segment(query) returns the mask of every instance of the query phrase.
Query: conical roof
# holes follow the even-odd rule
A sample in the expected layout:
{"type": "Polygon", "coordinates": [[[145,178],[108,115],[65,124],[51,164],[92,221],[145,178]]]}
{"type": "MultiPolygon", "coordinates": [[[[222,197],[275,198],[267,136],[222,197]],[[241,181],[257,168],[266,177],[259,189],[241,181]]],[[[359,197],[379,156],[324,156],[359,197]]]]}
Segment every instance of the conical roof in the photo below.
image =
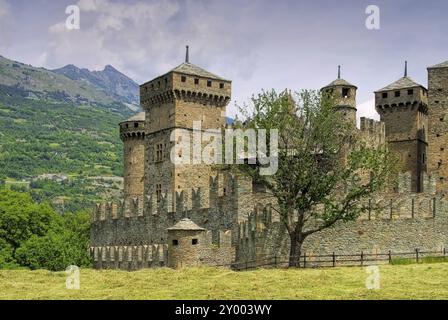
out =
{"type": "Polygon", "coordinates": [[[124,122],[141,121],[145,121],[145,112],[141,112],[139,113],[124,121],[124,122]]]}
{"type": "Polygon", "coordinates": [[[169,230],[196,230],[201,231],[206,229],[200,227],[190,219],[188,218],[184,218],[178,222],[173,226],[169,228],[166,229],[169,230]]]}
{"type": "Polygon", "coordinates": [[[357,88],[356,86],[343,79],[338,78],[326,86],[322,87],[325,88],[336,86],[348,86],[357,88]]]}

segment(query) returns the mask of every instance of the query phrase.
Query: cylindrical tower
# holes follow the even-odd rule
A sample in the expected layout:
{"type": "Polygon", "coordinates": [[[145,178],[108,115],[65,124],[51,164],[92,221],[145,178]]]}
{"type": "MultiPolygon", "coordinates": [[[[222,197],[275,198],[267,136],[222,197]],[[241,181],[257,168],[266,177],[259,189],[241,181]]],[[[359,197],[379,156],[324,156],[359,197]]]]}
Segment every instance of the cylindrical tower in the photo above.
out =
{"type": "Polygon", "coordinates": [[[124,144],[124,149],[123,153],[124,159],[124,195],[125,199],[129,197],[143,196],[144,190],[144,169],[145,163],[144,159],[145,155],[145,112],[142,112],[125,121],[120,123],[120,137],[124,144]]]}
{"type": "Polygon", "coordinates": [[[173,268],[191,266],[197,266],[201,264],[201,259],[205,244],[205,229],[198,226],[191,220],[185,217],[172,227],[168,228],[168,266],[173,268]]]}
{"type": "Polygon", "coordinates": [[[356,127],[356,115],[357,111],[356,104],[356,97],[357,87],[343,79],[341,79],[341,75],[340,66],[338,68],[338,78],[326,86],[321,89],[324,92],[331,94],[335,100],[335,106],[336,110],[342,114],[346,121],[356,127]]]}

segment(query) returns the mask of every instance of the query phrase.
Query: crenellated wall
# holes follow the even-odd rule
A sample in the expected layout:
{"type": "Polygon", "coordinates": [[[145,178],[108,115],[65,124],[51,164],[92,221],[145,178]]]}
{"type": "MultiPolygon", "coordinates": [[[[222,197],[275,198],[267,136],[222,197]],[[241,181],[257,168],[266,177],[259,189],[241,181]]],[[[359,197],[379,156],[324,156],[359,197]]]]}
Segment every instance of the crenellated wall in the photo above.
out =
{"type": "MultiPolygon", "coordinates": [[[[410,252],[415,249],[426,250],[439,250],[448,246],[448,203],[441,195],[416,193],[403,195],[379,196],[365,202],[370,209],[355,221],[344,223],[338,223],[333,227],[315,234],[306,239],[302,249],[309,254],[328,254],[334,252],[338,254],[374,253],[397,252],[410,252]]],[[[283,224],[268,205],[262,208],[256,208],[248,220],[240,224],[238,235],[237,261],[259,260],[268,257],[288,255],[289,245],[289,237],[283,224]]]]}

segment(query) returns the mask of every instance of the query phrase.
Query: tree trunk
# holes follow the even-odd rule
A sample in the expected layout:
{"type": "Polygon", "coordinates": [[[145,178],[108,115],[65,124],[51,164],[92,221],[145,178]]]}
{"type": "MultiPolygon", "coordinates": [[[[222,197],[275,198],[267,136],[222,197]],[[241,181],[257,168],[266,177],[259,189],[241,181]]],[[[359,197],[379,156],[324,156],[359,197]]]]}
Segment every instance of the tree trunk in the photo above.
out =
{"type": "Polygon", "coordinates": [[[290,234],[290,246],[289,263],[289,267],[300,267],[300,259],[303,241],[300,236],[299,236],[295,234],[290,234]]]}

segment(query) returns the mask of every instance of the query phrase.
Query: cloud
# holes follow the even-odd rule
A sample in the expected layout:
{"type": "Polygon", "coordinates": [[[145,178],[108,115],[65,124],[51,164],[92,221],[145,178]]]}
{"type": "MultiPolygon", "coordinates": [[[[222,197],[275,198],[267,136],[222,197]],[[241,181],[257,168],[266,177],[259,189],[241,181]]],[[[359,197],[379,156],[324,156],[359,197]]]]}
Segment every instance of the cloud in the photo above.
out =
{"type": "MultiPolygon", "coordinates": [[[[81,23],[80,30],[67,30],[64,20],[49,27],[49,42],[45,52],[41,55],[46,57],[46,67],[51,68],[61,67],[66,64],[73,64],[91,69],[100,69],[109,63],[141,83],[165,72],[183,62],[185,44],[190,44],[191,62],[202,66],[213,72],[229,78],[239,77],[249,79],[257,65],[256,40],[256,33],[246,26],[244,19],[229,21],[228,15],[234,13],[234,6],[219,2],[199,1],[163,0],[155,2],[141,1],[120,2],[109,0],[80,0],[77,4],[81,11],[81,23]]],[[[246,14],[243,8],[238,16],[246,14]]]]}
{"type": "Polygon", "coordinates": [[[2,50],[12,44],[12,42],[11,31],[14,26],[14,21],[12,17],[10,4],[5,0],[0,0],[0,49],[2,50]]]}
{"type": "Polygon", "coordinates": [[[372,99],[357,105],[357,121],[359,125],[359,119],[362,117],[368,118],[376,120],[380,120],[380,115],[376,112],[375,107],[375,99],[372,99]]]}

